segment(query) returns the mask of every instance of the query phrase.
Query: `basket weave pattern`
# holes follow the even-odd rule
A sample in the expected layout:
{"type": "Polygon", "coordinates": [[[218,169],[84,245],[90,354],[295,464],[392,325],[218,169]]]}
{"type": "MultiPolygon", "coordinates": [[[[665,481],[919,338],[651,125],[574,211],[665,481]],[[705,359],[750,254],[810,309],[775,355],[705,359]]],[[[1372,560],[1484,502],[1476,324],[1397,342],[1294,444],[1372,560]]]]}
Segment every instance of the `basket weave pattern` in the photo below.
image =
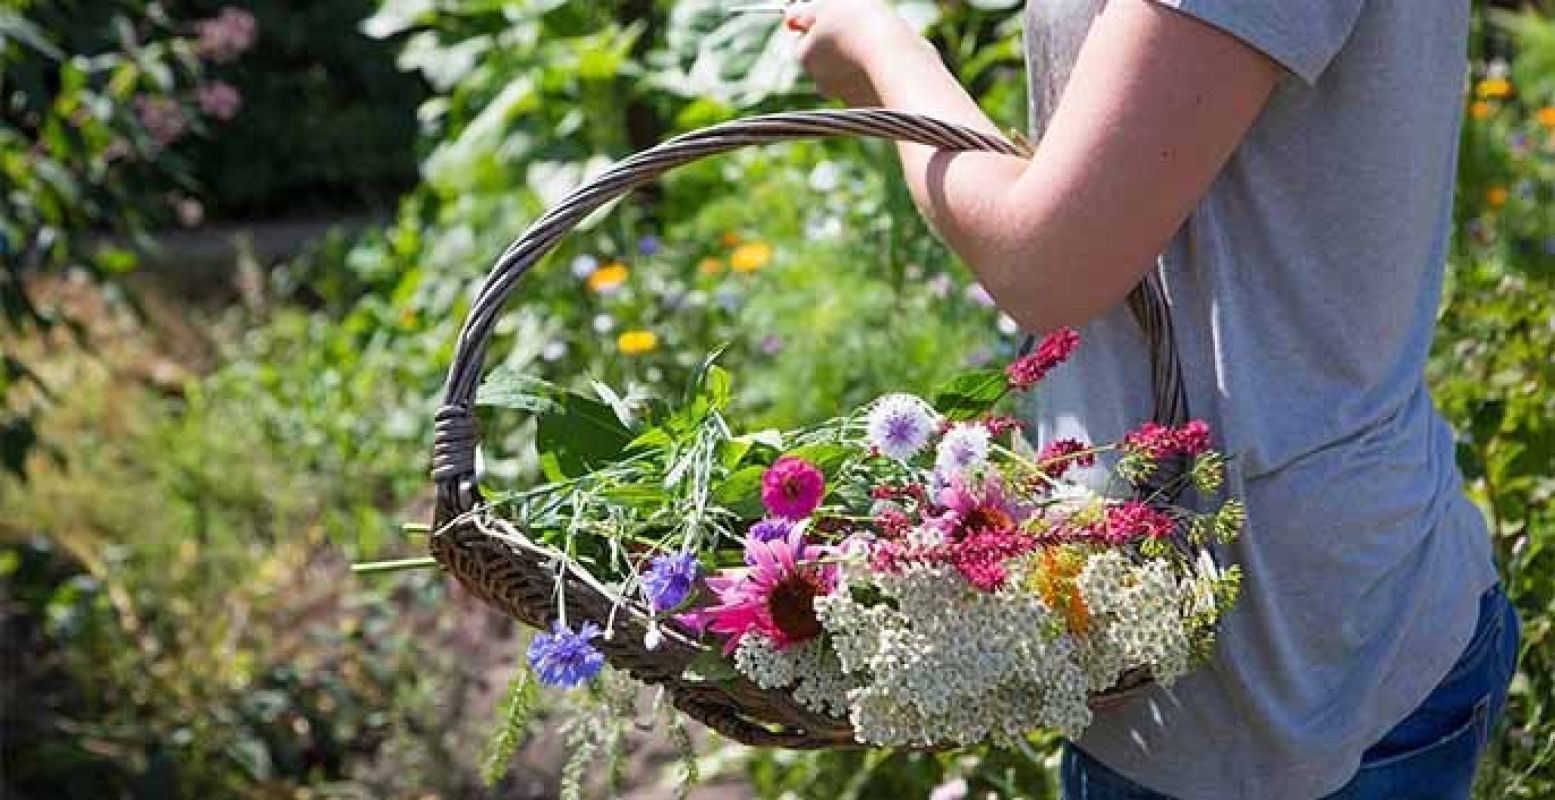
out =
{"type": "MultiPolygon", "coordinates": [[[[763,690],[744,678],[709,680],[687,671],[698,658],[717,651],[669,625],[661,625],[662,643],[652,652],[643,645],[650,619],[648,609],[635,599],[621,598],[581,569],[528,539],[515,525],[483,510],[475,475],[475,450],[478,440],[472,405],[485,353],[498,313],[522,276],[592,211],[675,167],[711,155],[747,146],[788,140],[847,135],[915,142],[950,151],[987,151],[1025,158],[1026,149],[1001,137],[917,115],[881,109],[850,109],[773,114],[738,120],[684,134],[620,162],[547,211],[501,255],[478,292],[462,328],[434,426],[433,477],[438,491],[431,549],[433,557],[468,590],[494,608],[532,627],[547,628],[556,617],[562,597],[571,618],[596,620],[613,633],[598,645],[611,665],[646,683],[665,687],[675,707],[729,738],[749,745],[798,749],[860,747],[847,721],[816,714],[797,703],[786,692],[763,690]]],[[[1150,345],[1154,420],[1165,425],[1178,425],[1187,418],[1185,397],[1166,303],[1153,272],[1128,297],[1129,306],[1150,345]]],[[[1093,708],[1117,702],[1150,682],[1148,674],[1135,670],[1110,691],[1092,697],[1093,708]]]]}

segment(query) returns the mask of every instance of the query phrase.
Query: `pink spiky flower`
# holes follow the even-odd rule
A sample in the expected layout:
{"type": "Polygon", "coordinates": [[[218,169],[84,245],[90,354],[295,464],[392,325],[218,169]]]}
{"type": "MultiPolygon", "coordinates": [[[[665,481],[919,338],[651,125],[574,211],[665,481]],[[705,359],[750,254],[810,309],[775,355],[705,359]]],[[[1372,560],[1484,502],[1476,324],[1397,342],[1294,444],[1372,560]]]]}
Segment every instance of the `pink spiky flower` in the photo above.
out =
{"type": "Polygon", "coordinates": [[[721,601],[716,605],[679,616],[680,621],[698,630],[706,630],[728,636],[724,649],[726,655],[733,653],[745,635],[754,632],[764,635],[782,649],[818,636],[823,630],[814,608],[814,598],[832,593],[838,584],[836,565],[814,563],[830,553],[826,548],[806,544],[802,530],[793,530],[784,537],[767,541],[748,539],[746,557],[750,569],[733,570],[707,579],[707,585],[721,601]]]}

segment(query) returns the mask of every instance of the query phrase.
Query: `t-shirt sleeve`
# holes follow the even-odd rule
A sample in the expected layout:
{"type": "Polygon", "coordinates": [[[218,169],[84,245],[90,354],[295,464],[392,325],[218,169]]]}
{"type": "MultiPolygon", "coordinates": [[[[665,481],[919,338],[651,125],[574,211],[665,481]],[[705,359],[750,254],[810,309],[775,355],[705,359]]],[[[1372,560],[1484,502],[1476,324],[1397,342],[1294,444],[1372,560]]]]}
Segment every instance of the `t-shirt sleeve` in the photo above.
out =
{"type": "Polygon", "coordinates": [[[1265,54],[1308,83],[1314,83],[1350,36],[1365,0],[1154,0],[1162,5],[1198,19],[1235,36],[1265,54]]]}

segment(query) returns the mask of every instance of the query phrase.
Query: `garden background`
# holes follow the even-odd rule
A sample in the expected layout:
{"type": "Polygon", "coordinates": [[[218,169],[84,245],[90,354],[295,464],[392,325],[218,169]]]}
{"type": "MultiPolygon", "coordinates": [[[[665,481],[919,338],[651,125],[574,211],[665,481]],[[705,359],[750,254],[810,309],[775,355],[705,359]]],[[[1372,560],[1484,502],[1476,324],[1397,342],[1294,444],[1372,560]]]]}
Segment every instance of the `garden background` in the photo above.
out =
{"type": "MultiPolygon", "coordinates": [[[[537,213],[605,164],[682,131],[755,112],[817,106],[770,15],[730,15],[714,0],[231,0],[0,0],[0,564],[0,796],[20,798],[193,798],[674,796],[695,776],[695,797],[1052,797],[1053,742],[1034,741],[1031,751],[920,755],[768,753],[728,745],[692,726],[642,729],[607,712],[644,699],[614,680],[572,696],[509,689],[528,635],[478,606],[431,570],[353,576],[350,563],[423,552],[430,420],[462,310],[489,262],[537,213]]],[[[743,151],[685,168],[583,228],[531,277],[501,328],[492,363],[565,384],[596,379],[649,391],[676,391],[706,352],[725,343],[743,414],[785,426],[1008,354],[1015,333],[917,217],[886,144],[838,140],[743,151]]],[[[1454,244],[1430,379],[1459,436],[1459,460],[1493,529],[1502,571],[1525,624],[1521,669],[1479,789],[1483,797],[1555,798],[1555,53],[1555,4],[1475,4],[1454,244]]],[[[996,121],[1025,127],[1018,5],[1011,0],[900,0],[996,121]]],[[[521,414],[490,412],[487,480],[518,483],[533,476],[532,437],[521,414]]]]}

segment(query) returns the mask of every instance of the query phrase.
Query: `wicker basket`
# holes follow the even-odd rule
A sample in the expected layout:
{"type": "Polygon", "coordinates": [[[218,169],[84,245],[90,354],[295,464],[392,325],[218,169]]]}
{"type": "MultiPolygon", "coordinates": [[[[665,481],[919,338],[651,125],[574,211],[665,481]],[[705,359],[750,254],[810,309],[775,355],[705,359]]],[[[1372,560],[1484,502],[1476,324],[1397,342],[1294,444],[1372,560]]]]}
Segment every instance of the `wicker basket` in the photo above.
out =
{"type": "MultiPolygon", "coordinates": [[[[471,410],[485,351],[498,313],[520,277],[552,249],[563,236],[595,209],[669,170],[702,157],[754,144],[844,135],[911,141],[951,151],[988,151],[1026,158],[1028,149],[1003,138],[925,117],[878,108],[781,113],[742,119],[687,133],[623,160],[552,207],[501,255],[475,298],[461,330],[442,405],[436,413],[432,476],[437,488],[436,513],[430,548],[435,559],[475,596],[532,628],[547,628],[557,615],[558,580],[573,619],[612,620],[614,636],[598,644],[612,665],[645,682],[665,687],[675,707],[731,739],[750,745],[802,749],[859,747],[849,722],[813,713],[782,691],[765,691],[743,678],[704,680],[687,670],[697,658],[717,650],[668,624],[662,627],[662,644],[651,652],[642,645],[649,621],[648,609],[634,599],[620,597],[569,561],[559,573],[552,552],[534,543],[510,522],[485,512],[475,478],[476,425],[471,410]]],[[[1166,306],[1153,273],[1129,295],[1129,305],[1151,345],[1155,421],[1176,426],[1186,419],[1185,399],[1166,306]]],[[[1149,675],[1135,670],[1107,692],[1092,697],[1093,708],[1115,703],[1149,683],[1149,675]]]]}

